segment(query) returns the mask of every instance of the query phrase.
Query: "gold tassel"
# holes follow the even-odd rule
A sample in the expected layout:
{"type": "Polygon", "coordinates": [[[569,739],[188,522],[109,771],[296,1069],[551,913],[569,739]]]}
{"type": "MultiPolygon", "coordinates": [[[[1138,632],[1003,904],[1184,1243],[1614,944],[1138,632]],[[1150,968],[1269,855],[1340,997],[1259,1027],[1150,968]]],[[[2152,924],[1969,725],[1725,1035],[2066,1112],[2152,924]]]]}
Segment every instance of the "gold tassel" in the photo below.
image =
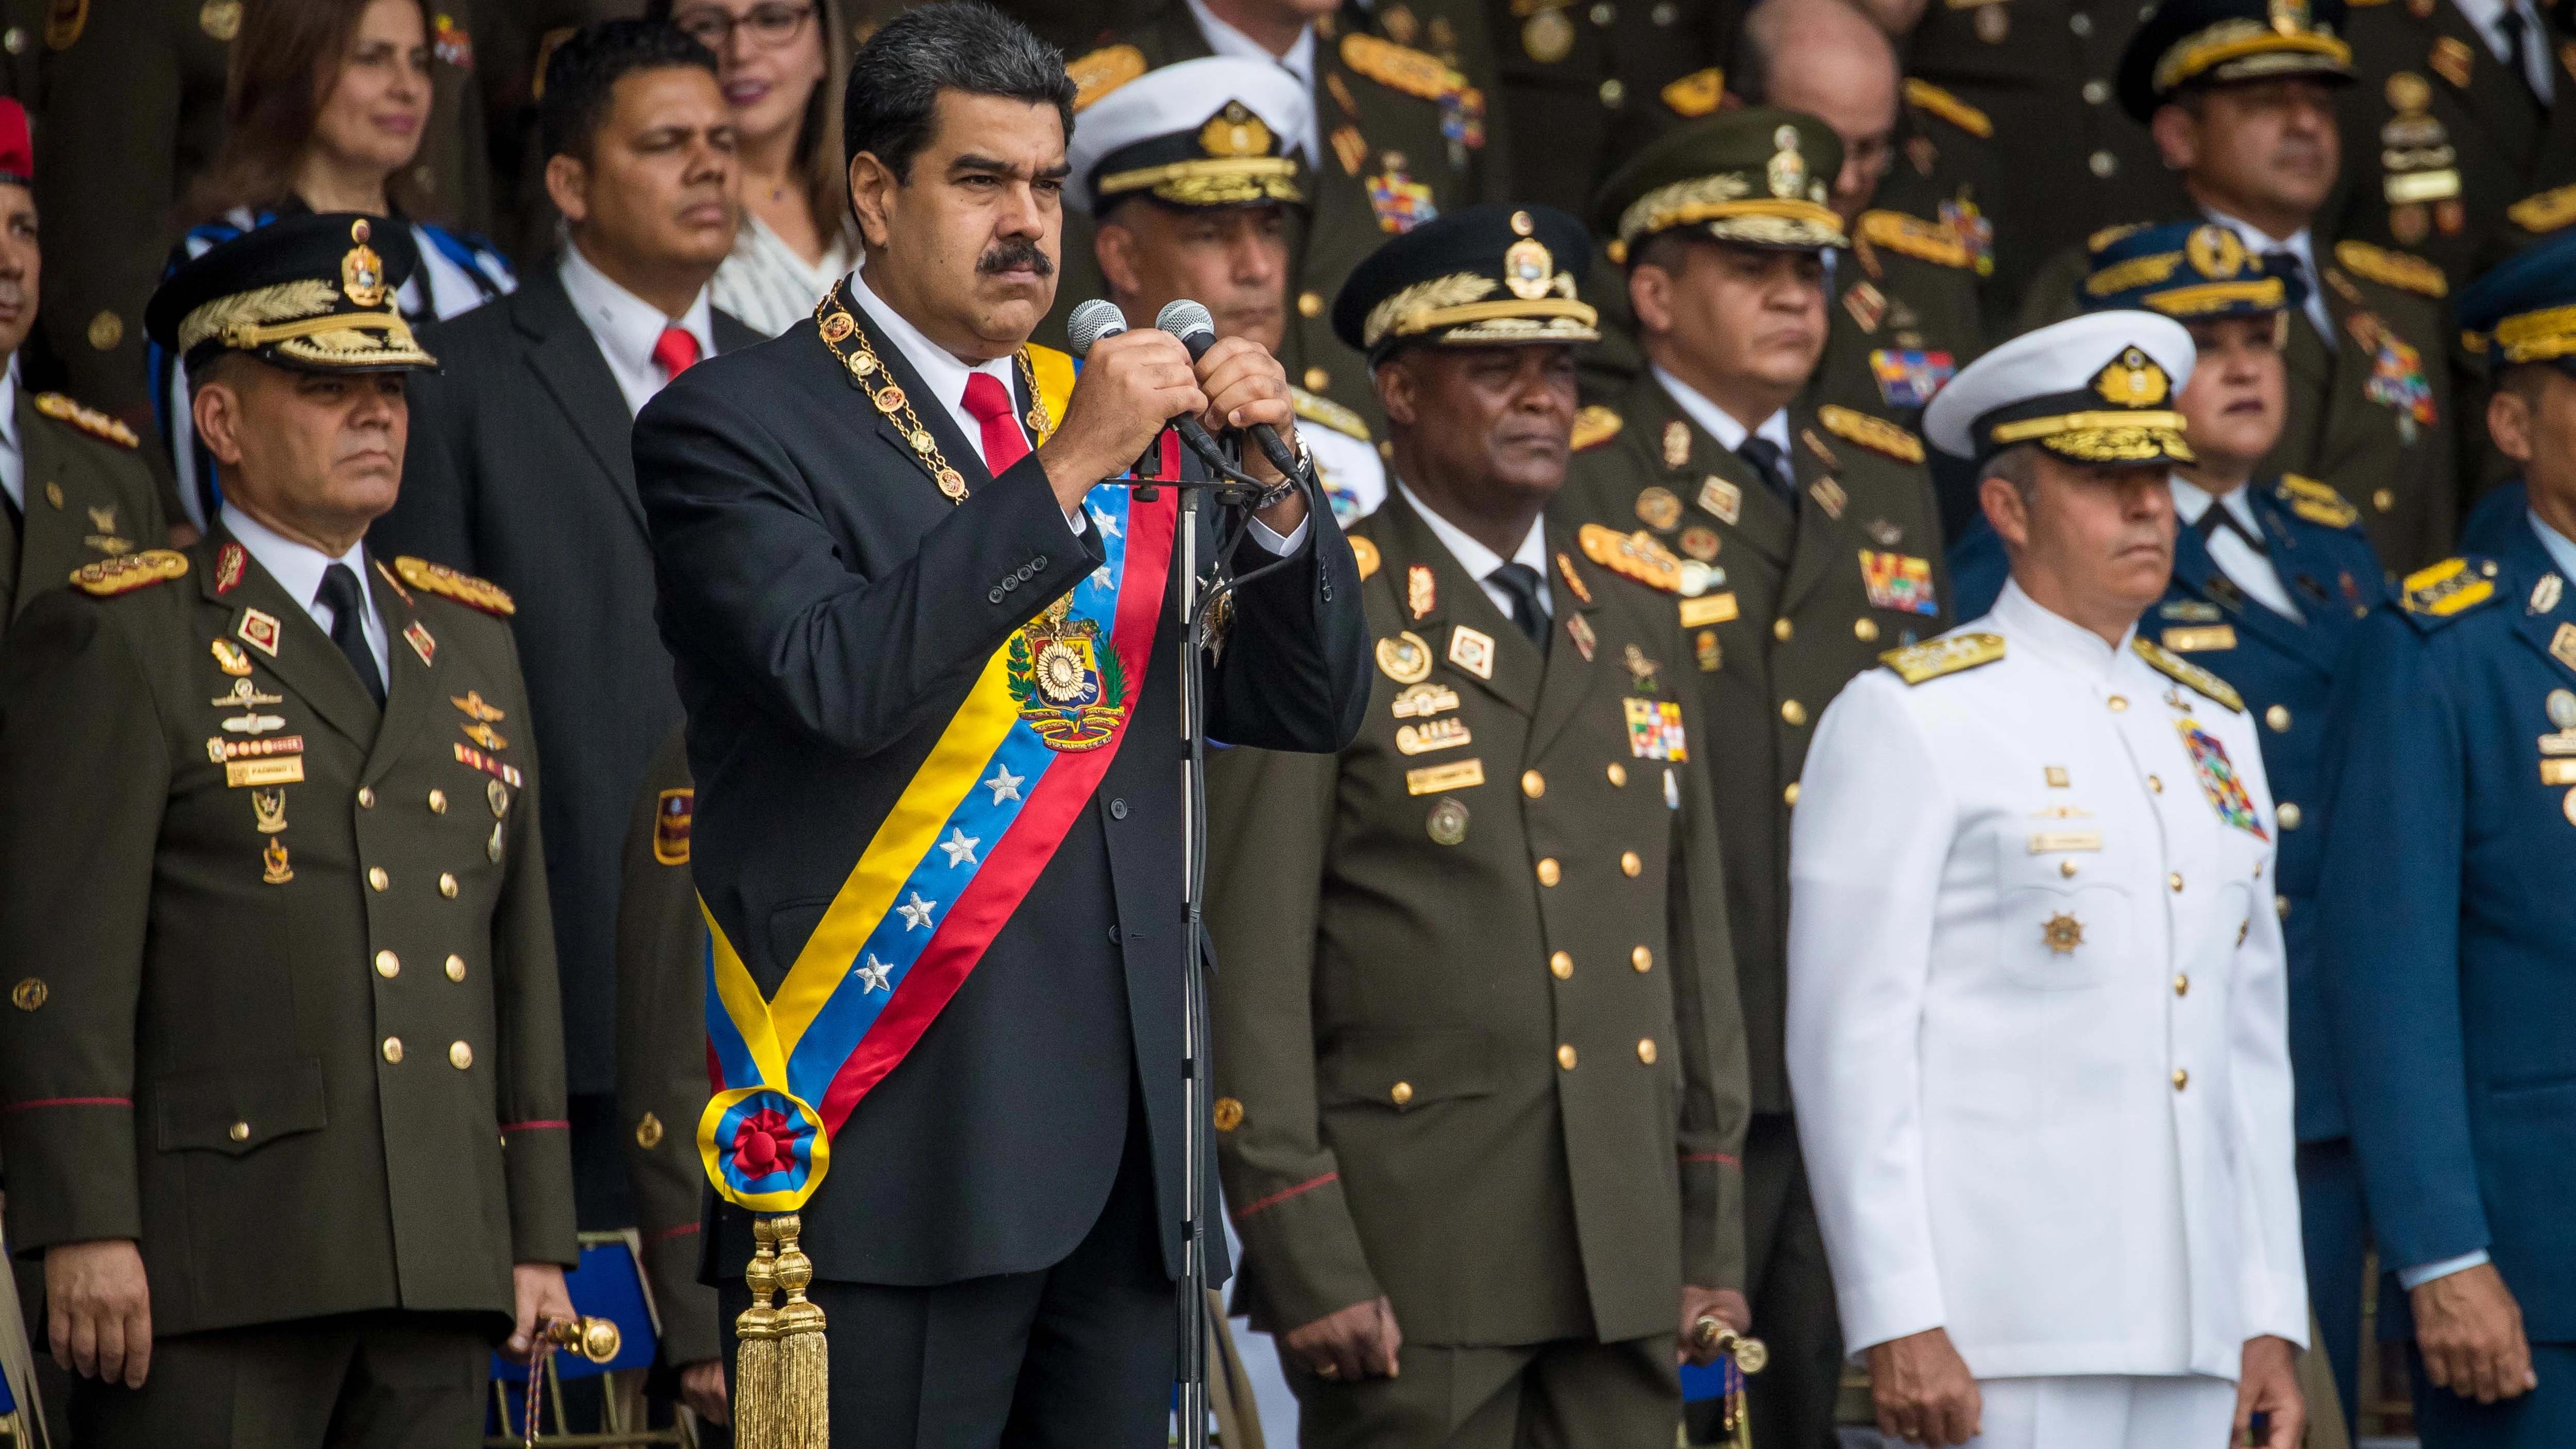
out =
{"type": "Polygon", "coordinates": [[[778,1311],[770,1305],[776,1282],[775,1229],[770,1219],[754,1219],[756,1252],[744,1275],[754,1299],[751,1306],[738,1315],[735,1326],[738,1346],[732,1411],[735,1449],[782,1449],[778,1427],[781,1419],[778,1311]]]}
{"type": "Polygon", "coordinates": [[[786,1296],[774,1320],[778,1337],[780,1394],[773,1449],[830,1449],[828,1398],[828,1355],[825,1312],[804,1297],[813,1276],[811,1261],[797,1246],[801,1222],[798,1214],[785,1214],[772,1219],[778,1246],[776,1281],[786,1296]]]}

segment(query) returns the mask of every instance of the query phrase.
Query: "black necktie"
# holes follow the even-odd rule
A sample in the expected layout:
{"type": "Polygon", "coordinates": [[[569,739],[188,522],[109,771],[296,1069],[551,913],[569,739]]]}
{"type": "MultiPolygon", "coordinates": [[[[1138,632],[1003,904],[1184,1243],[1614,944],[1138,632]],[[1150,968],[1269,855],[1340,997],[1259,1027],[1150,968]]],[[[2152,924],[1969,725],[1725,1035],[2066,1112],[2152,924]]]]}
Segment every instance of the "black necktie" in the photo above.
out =
{"type": "Polygon", "coordinates": [[[2268,550],[2260,535],[2247,527],[2220,501],[2213,499],[2201,516],[2192,526],[2206,544],[2212,541],[2215,533],[2222,529],[2235,535],[2257,556],[2268,556],[2268,550]]]}
{"type": "Polygon", "coordinates": [[[2540,106],[2540,98],[2532,83],[2528,61],[2529,26],[2520,7],[2520,0],[2509,0],[2509,4],[2497,21],[2506,41],[2506,63],[2524,95],[2536,106],[2540,106]]]}
{"type": "Polygon", "coordinates": [[[1549,618],[1539,598],[1540,575],[1527,564],[1506,561],[1487,575],[1487,580],[1499,586],[1510,596],[1512,620],[1530,641],[1544,652],[1543,636],[1549,618]]]}
{"type": "Polygon", "coordinates": [[[332,640],[357,673],[368,693],[380,708],[385,704],[388,693],[366,639],[364,627],[365,597],[355,574],[346,564],[334,563],[327,568],[316,601],[333,609],[332,640]]]}
{"type": "Polygon", "coordinates": [[[1749,434],[1734,451],[1780,499],[1794,510],[1796,506],[1796,489],[1783,451],[1771,441],[1756,434],[1749,434]]]}

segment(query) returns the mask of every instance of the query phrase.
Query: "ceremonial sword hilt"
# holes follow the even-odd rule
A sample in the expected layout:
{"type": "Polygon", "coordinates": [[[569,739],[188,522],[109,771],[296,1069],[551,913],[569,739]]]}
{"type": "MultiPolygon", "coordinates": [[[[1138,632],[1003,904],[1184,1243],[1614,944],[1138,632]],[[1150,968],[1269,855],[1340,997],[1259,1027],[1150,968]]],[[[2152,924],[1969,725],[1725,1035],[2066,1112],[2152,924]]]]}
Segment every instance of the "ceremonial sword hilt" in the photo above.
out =
{"type": "Polygon", "coordinates": [[[1732,1359],[1739,1370],[1748,1375],[1760,1372],[1767,1365],[1768,1349],[1762,1340],[1738,1333],[1714,1315],[1703,1315],[1694,1322],[1691,1335],[1693,1345],[1703,1351],[1715,1351],[1732,1359]]]}
{"type": "Polygon", "coordinates": [[[538,1334],[541,1342],[555,1347],[575,1350],[592,1363],[607,1363],[618,1357],[622,1344],[622,1335],[616,1324],[607,1318],[579,1316],[568,1320],[548,1320],[538,1334]]]}

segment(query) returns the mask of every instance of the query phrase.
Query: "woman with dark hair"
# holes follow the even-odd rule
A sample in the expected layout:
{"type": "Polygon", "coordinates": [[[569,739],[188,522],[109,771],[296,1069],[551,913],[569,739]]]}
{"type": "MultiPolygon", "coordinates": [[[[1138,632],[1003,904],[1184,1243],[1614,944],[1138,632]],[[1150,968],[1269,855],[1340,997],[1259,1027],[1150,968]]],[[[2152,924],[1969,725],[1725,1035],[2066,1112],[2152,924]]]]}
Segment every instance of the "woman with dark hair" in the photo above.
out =
{"type": "MultiPolygon", "coordinates": [[[[508,262],[486,242],[417,219],[412,164],[429,121],[434,30],[424,0],[248,0],[231,53],[222,147],[191,209],[203,220],[173,249],[172,266],[281,215],[312,211],[359,212],[408,227],[422,263],[397,296],[403,313],[416,323],[453,317],[517,285],[508,262]]],[[[156,412],[169,445],[183,503],[200,526],[211,515],[218,495],[210,458],[193,437],[185,378],[176,360],[156,347],[151,354],[156,412]]]]}
{"type": "Polygon", "coordinates": [[[715,306],[773,336],[810,317],[821,294],[856,264],[859,254],[850,214],[839,110],[850,45],[839,0],[650,0],[645,18],[667,20],[717,54],[721,87],[737,119],[744,210],[734,250],[716,274],[711,295],[715,306]]]}

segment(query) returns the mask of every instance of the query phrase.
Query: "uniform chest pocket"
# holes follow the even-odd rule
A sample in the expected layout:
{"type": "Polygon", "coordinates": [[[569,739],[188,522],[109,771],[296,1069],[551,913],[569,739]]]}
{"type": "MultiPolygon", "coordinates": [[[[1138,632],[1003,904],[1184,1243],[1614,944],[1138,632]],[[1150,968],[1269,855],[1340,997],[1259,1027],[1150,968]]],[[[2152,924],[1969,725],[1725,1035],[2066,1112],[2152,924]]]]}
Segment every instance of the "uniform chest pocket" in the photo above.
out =
{"type": "Polygon", "coordinates": [[[1341,1033],[1318,1062],[1317,1091],[1319,1103],[1328,1109],[1374,1105],[1402,1112],[1442,1102],[1489,1095],[1494,1089],[1489,1037],[1479,1030],[1354,1030],[1341,1033]]]}
{"type": "Polygon", "coordinates": [[[2135,902],[2126,887],[2110,877],[2099,831],[2059,831],[1998,842],[1999,921],[1996,948],[1998,965],[2013,985],[2050,992],[2089,989],[2109,980],[2126,943],[2135,939],[2135,902]]]}
{"type": "Polygon", "coordinates": [[[323,1064],[313,1057],[170,1074],[156,1081],[158,1145],[162,1151],[210,1150],[239,1157],[283,1136],[323,1129],[328,1124],[323,1064]]]}

